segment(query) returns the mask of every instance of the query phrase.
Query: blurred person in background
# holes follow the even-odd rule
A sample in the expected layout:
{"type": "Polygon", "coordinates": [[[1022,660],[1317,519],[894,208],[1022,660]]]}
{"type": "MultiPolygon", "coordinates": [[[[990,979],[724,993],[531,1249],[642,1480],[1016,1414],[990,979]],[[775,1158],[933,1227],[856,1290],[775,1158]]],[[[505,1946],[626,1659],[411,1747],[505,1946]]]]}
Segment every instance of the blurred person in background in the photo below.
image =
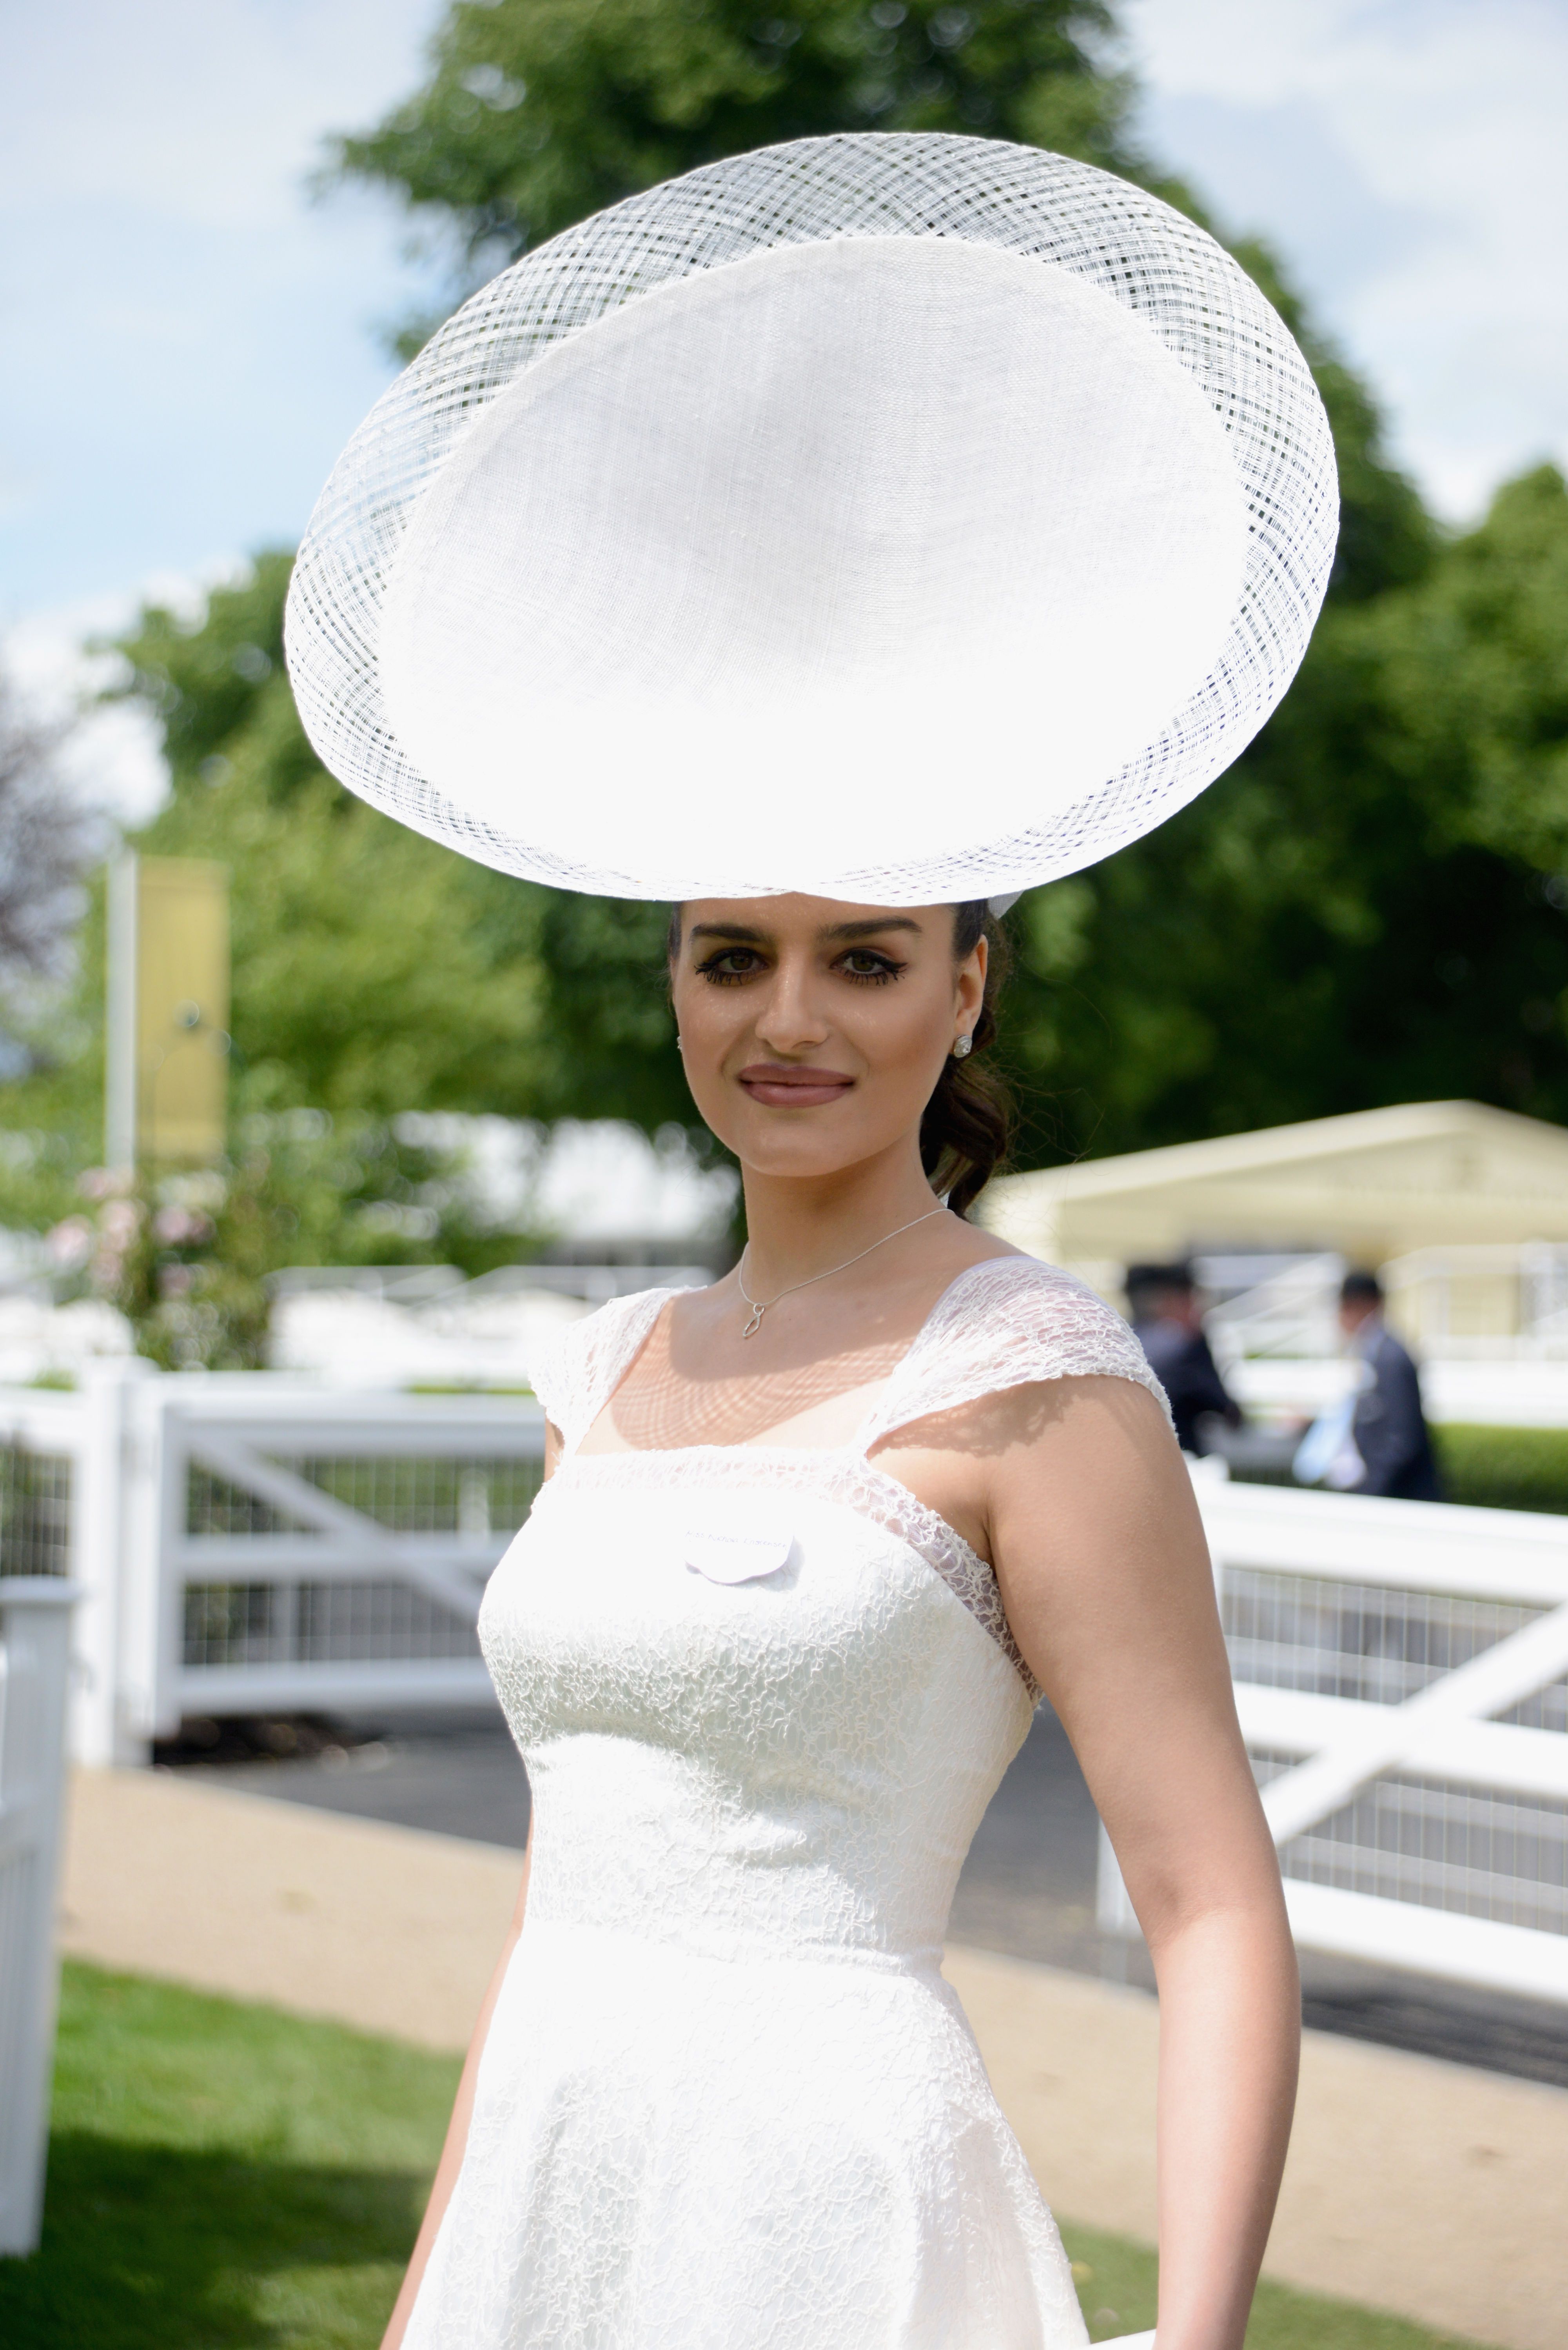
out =
{"type": "Polygon", "coordinates": [[[1242,1412],[1225,1388],[1204,1330],[1197,1286],[1189,1267],[1179,1264],[1133,1264],[1127,1273],[1126,1288],[1133,1326],[1148,1363],[1168,1394],[1179,1445],[1184,1452],[1199,1455],[1213,1449],[1212,1422],[1217,1419],[1231,1430],[1241,1425],[1242,1412]]]}
{"type": "Polygon", "coordinates": [[[1376,1274],[1355,1269],[1345,1274],[1340,1291],[1339,1323],[1350,1349],[1365,1365],[1364,1384],[1356,1395],[1348,1431],[1363,1473],[1345,1489],[1366,1495],[1438,1501],[1443,1496],[1421,1396],[1418,1370],[1409,1352],[1388,1329],[1384,1317],[1385,1294],[1376,1274]]]}

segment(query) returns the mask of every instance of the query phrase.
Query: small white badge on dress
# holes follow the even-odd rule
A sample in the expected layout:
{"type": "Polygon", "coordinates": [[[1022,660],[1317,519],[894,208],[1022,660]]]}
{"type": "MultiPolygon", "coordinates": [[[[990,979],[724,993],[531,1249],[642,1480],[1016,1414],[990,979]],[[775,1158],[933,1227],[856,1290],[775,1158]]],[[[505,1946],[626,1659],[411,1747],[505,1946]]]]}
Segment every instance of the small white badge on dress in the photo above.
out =
{"type": "Polygon", "coordinates": [[[787,1564],[794,1548],[793,1533],[789,1529],[736,1534],[711,1529],[688,1530],[683,1538],[682,1554],[689,1569],[717,1584],[732,1586],[770,1576],[787,1564]]]}

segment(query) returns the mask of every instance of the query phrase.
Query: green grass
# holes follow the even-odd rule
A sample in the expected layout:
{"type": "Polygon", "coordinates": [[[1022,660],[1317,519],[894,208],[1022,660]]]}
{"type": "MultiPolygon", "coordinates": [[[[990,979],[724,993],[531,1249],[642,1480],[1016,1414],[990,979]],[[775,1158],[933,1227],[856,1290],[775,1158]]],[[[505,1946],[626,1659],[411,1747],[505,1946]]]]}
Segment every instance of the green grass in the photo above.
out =
{"type": "Polygon", "coordinates": [[[1432,1434],[1447,1499],[1455,1503],[1568,1514],[1568,1429],[1519,1428],[1449,1423],[1434,1427],[1432,1434]]]}
{"type": "Polygon", "coordinates": [[[29,2262],[0,2262],[0,2340],[11,2350],[374,2350],[397,2291],[455,2090],[458,2062],[328,2025],[158,1984],[68,1965],[63,1984],[43,2247],[29,2262]]]}
{"type": "MultiPolygon", "coordinates": [[[[457,2061],[265,2009],[70,1965],[64,1973],[44,2243],[33,2260],[0,2262],[0,2339],[8,2350],[375,2350],[410,2249],[456,2084],[457,2061]]],[[[1264,2283],[1248,2337],[1250,2350],[1446,2350],[1452,2340],[1402,2321],[1264,2283]]],[[[1146,2247],[1070,2225],[1063,2229],[1095,2339],[1153,2325],[1156,2261],[1146,2247]]]]}
{"type": "MultiPolygon", "coordinates": [[[[1265,2279],[1261,2282],[1246,2337],[1247,2350],[1476,2350],[1451,2334],[1437,2333],[1411,2321],[1294,2290],[1265,2279]]],[[[1096,2342],[1153,2327],[1156,2316],[1157,2259],[1147,2246],[1064,2222],[1061,2228],[1092,2339],[1096,2342]]]]}

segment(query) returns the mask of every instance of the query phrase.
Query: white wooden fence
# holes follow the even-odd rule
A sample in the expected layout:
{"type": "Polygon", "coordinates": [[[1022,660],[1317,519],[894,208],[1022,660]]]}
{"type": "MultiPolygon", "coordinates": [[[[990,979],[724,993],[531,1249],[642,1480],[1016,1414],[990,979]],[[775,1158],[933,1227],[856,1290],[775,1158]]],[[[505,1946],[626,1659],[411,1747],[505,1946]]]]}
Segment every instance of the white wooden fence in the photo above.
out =
{"type": "MultiPolygon", "coordinates": [[[[542,1469],[543,1415],[516,1399],[344,1392],[261,1376],[163,1378],[133,1364],[109,1367],[78,1395],[0,1390],[0,1566],[69,1575],[83,1586],[72,1747],[82,1761],[137,1761],[183,1717],[488,1700],[472,1626],[484,1579],[530,1505],[542,1469]]],[[[1199,1491],[1216,1564],[1243,1727],[1278,1840],[1295,1930],[1303,1944],[1552,2000],[1568,2000],[1568,1519],[1229,1484],[1199,1473],[1199,1491]]],[[[1130,1916],[1112,1864],[1101,1886],[1102,1922],[1126,1930],[1130,1916]]]]}
{"type": "Polygon", "coordinates": [[[473,1627],[484,1583],[538,1490],[543,1457],[543,1413],[525,1399],[340,1391],[257,1375],[166,1378],[133,1361],[99,1366],[80,1394],[0,1389],[0,1566],[70,1575],[83,1588],[70,1742],[77,1760],[92,1763],[144,1762],[152,1739],[174,1734],[183,1718],[491,1701],[473,1627]]]}
{"type": "Polygon", "coordinates": [[[70,1612],[78,1595],[70,1584],[56,1576],[0,1575],[0,2255],[26,2254],[39,2241],[58,1972],[52,1940],[60,1826],[70,1612]]]}
{"type": "MultiPolygon", "coordinates": [[[[1200,1474],[1196,1477],[1232,1661],[1240,1717],[1280,1854],[1293,1927],[1302,1945],[1546,2000],[1568,1999],[1568,1519],[1230,1483],[1200,1474]]],[[[1114,1861],[1103,1845],[1099,1917],[1109,1930],[1136,1930],[1114,1861]]]]}

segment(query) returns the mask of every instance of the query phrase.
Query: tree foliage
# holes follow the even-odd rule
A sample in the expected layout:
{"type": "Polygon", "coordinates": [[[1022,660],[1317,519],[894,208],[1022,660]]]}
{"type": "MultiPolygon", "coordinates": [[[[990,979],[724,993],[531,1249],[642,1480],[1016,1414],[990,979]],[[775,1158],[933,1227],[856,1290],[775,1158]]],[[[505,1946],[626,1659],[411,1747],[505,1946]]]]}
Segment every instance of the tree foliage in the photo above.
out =
{"type": "Polygon", "coordinates": [[[651,1127],[686,1112],[659,959],[664,918],[658,910],[532,888],[494,873],[418,836],[345,793],[319,766],[301,728],[282,664],[282,619],[291,557],[279,552],[259,559],[250,578],[214,593],[197,629],[153,608],[125,643],[135,691],[163,712],[173,795],[140,844],[155,854],[215,857],[230,866],[235,983],[232,1019],[236,1063],[252,1100],[385,1118],[410,1107],[546,1118],[597,1114],[607,1100],[651,1127]]]}
{"type": "Polygon", "coordinates": [[[167,1368],[251,1369],[266,1363],[272,1302],[267,1276],[279,1266],[453,1262],[479,1271],[496,1260],[467,1210],[461,1171],[432,1150],[401,1138],[394,1125],[359,1118],[334,1120],[319,1111],[299,1110],[237,1118],[229,1154],[217,1165],[197,1168],[88,1169],[77,1176],[72,1209],[48,1236],[60,1292],[104,1297],[130,1322],[139,1352],[167,1368]]]}
{"type": "MultiPolygon", "coordinates": [[[[1394,532],[1392,563],[1417,575],[1375,593],[1347,582],[1328,608],[1291,695],[1231,774],[1160,830],[1094,869],[1027,897],[1012,918],[1020,950],[1004,1035],[1026,1103],[1025,1158],[1127,1149],[1397,1100],[1462,1095],[1568,1119],[1568,491],[1549,468],[1505,488],[1481,528],[1415,561],[1394,532]]],[[[661,973],[663,910],[547,890],[497,876],[409,832],[338,790],[314,763],[278,666],[287,557],[265,557],[250,582],[218,592],[197,629],[151,612],[130,644],[139,687],[164,709],[175,792],[144,843],[161,853],[221,856],[234,872],[235,1060],[247,1102],[385,1119],[411,1106],[535,1117],[628,1115],[650,1127],[691,1118],[661,973]]]]}
{"type": "Polygon", "coordinates": [[[131,844],[150,855],[216,858],[231,876],[231,1157],[217,1170],[212,1244],[183,1251],[160,1236],[159,1217],[180,1211],[188,1182],[176,1170],[149,1170],[134,1192],[86,1201],[102,1150],[104,941],[102,886],[80,931],[75,972],[34,1024],[32,1070],[0,1091],[0,1222],[58,1230],[63,1271],[121,1305],[159,1357],[239,1361],[260,1344],[261,1276],[269,1264],[446,1261],[477,1273],[528,1249],[537,1235],[493,1229],[458,1157],[399,1139],[399,1114],[412,1109],[553,1118],[615,1114],[656,1128],[690,1118],[662,968],[664,909],[590,900],[509,880],[424,839],[349,795],[319,766],[301,727],[282,662],[283,612],[292,557],[274,552],[212,596],[197,623],[153,605],[122,644],[131,672],[124,688],[161,713],[172,787],[167,806],[131,844]],[[124,1240],[114,1264],[87,1227],[107,1216],[124,1240]]]}
{"type": "Polygon", "coordinates": [[[370,131],[333,143],[337,169],[386,185],[456,229],[469,274],[483,276],[594,211],[702,163],[782,140],[839,132],[899,130],[994,134],[1121,168],[1135,161],[1127,138],[1127,80],[1106,67],[1115,26],[1108,6],[1086,0],[793,0],[788,15],[772,16],[730,0],[456,0],[436,31],[427,83],[370,131]]]}
{"type": "MultiPolygon", "coordinates": [[[[1549,469],[1507,486],[1479,529],[1447,541],[1383,450],[1376,401],[1307,318],[1267,251],[1233,247],[1308,350],[1334,425],[1343,490],[1342,539],[1327,609],[1292,693],[1233,771],[1160,831],[1095,868],[1026,897],[1012,920],[1021,951],[1003,1038],[1024,1092],[1023,1163],[1153,1144],[1402,1099],[1461,1094],[1568,1119],[1568,492],[1549,469]]],[[[235,1097],[243,1118],[327,1112],[341,1136],[381,1136],[406,1108],[691,1121],[662,978],[663,910],[549,891],[476,868],[356,802],[323,775],[302,733],[282,669],[281,619],[290,557],[275,551],[213,598],[198,626],[152,608],[128,640],[134,686],[163,713],[173,791],[143,846],[224,860],[234,876],[235,1097]]],[[[426,84],[376,129],[338,143],[337,170],[389,186],[456,234],[471,280],[590,210],[712,157],[799,134],[869,128],[976,130],[1046,144],[1136,176],[1202,218],[1199,202],[1135,151],[1110,9],[1063,0],[976,0],[969,7],[807,0],[770,19],[723,0],[458,0],[438,29],[426,84]]],[[[57,1019],[55,1066],[12,1091],[12,1124],[96,1136],[98,1073],[91,924],[78,1001],[57,1019]]],[[[316,1220],[295,1253],[341,1250],[375,1227],[373,1170],[336,1227],[316,1220]]],[[[39,1145],[26,1179],[41,1199],[85,1145],[39,1145]]]]}
{"type": "Polygon", "coordinates": [[[1300,675],[1275,718],[1231,771],[1166,827],[1098,867],[1027,898],[1017,914],[1021,967],[1011,995],[1009,1036],[1033,1110],[1028,1152],[1112,1151],[1409,1099],[1467,1097],[1568,1122],[1568,490],[1550,467],[1503,488],[1481,527],[1443,548],[1417,580],[1326,610],[1300,675]]]}
{"type": "Polygon", "coordinates": [[[101,848],[102,825],[64,777],[59,760],[69,733],[68,723],[47,723],[27,712],[10,680],[0,671],[0,985],[57,976],[85,907],[83,878],[101,848]]]}

